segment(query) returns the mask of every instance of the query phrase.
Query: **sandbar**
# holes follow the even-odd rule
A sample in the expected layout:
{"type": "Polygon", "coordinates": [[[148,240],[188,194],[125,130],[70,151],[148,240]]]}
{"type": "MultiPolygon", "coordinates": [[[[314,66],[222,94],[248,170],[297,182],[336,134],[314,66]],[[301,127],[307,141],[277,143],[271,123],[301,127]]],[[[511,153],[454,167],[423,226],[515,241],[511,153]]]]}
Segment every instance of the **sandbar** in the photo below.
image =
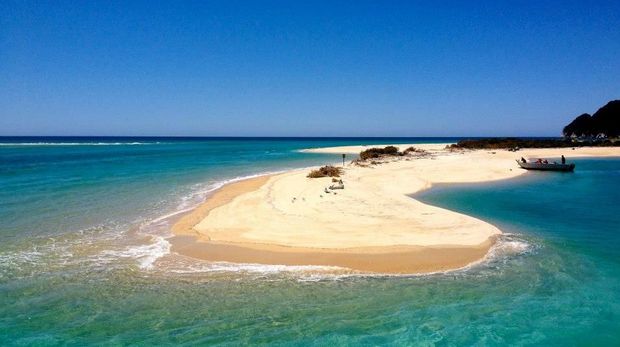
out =
{"type": "MultiPolygon", "coordinates": [[[[426,150],[424,155],[386,159],[375,164],[362,166],[349,162],[345,165],[342,177],[345,189],[325,192],[332,178],[307,178],[308,169],[297,170],[235,182],[222,187],[197,208],[184,216],[173,227],[174,237],[170,239],[175,252],[200,259],[241,263],[334,266],[361,272],[407,274],[435,272],[461,268],[484,258],[501,232],[497,227],[473,217],[423,203],[410,196],[437,183],[485,182],[519,176],[527,172],[516,165],[515,159],[538,157],[554,158],[563,154],[568,157],[601,156],[620,156],[620,148],[599,147],[551,149],[525,149],[515,153],[503,150],[448,151],[445,144],[395,144],[401,149],[412,146],[426,150]]],[[[308,152],[356,154],[367,146],[347,146],[304,150],[308,152]]]]}

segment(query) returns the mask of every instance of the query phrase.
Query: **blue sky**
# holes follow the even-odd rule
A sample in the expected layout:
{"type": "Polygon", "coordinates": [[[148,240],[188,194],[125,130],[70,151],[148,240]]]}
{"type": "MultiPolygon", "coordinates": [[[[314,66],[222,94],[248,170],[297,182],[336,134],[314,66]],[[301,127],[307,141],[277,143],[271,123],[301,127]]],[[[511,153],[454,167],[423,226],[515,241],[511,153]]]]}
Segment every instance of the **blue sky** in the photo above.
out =
{"type": "Polygon", "coordinates": [[[620,98],[620,2],[616,1],[492,1],[426,2],[374,1],[250,1],[117,1],[6,1],[0,1],[0,135],[335,136],[536,136],[559,135],[562,127],[580,113],[593,112],[609,100],[620,98]]]}

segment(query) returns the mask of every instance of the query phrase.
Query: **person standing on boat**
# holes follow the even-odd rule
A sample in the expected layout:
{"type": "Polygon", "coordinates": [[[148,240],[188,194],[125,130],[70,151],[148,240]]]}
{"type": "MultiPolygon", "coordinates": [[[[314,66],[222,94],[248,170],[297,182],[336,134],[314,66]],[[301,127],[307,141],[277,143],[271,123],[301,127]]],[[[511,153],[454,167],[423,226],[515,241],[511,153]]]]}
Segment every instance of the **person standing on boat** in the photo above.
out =
{"type": "Polygon", "coordinates": [[[566,163],[566,160],[563,154],[561,157],[561,163],[564,164],[566,163]]]}

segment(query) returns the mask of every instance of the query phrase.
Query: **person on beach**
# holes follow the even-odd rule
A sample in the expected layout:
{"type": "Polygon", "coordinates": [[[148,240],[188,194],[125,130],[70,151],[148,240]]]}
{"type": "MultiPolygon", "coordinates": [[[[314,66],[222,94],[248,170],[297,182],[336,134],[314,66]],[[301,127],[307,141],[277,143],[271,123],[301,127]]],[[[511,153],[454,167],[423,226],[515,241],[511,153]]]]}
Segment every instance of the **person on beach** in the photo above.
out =
{"type": "Polygon", "coordinates": [[[561,163],[564,164],[566,163],[566,159],[565,159],[564,155],[561,155],[561,163]]]}

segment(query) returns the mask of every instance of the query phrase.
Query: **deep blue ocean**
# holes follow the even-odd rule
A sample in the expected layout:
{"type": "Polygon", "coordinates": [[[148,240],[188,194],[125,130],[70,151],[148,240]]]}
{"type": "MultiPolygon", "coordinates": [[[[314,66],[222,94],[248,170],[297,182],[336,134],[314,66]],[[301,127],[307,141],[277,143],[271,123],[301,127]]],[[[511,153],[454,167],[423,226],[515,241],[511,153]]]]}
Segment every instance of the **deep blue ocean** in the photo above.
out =
{"type": "Polygon", "coordinates": [[[341,156],[299,152],[305,148],[359,144],[454,142],[455,138],[115,138],[52,137],[10,138],[0,138],[0,345],[54,346],[59,345],[309,345],[405,345],[484,346],[507,345],[581,346],[620,345],[620,159],[575,159],[577,167],[573,174],[529,173],[519,178],[485,184],[437,186],[414,197],[424,202],[469,214],[496,225],[505,232],[487,260],[466,269],[440,274],[416,276],[348,276],[322,275],[293,268],[246,264],[207,263],[170,253],[168,241],[171,219],[196,205],[224,183],[244,177],[295,168],[339,162],[341,156]]]}

